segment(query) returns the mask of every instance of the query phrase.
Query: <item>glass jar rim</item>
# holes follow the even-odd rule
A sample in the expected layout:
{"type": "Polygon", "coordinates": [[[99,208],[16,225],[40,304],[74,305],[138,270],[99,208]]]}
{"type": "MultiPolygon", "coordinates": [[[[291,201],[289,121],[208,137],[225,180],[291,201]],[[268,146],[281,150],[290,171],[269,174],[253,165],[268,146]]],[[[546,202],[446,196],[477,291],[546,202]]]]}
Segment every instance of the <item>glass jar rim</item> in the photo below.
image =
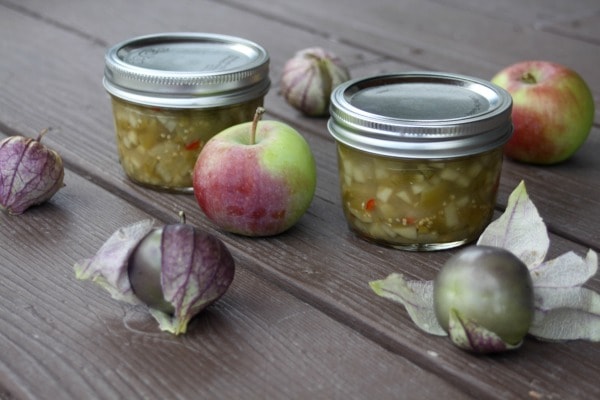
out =
{"type": "Polygon", "coordinates": [[[414,72],[377,75],[347,81],[334,89],[331,95],[330,117],[327,129],[336,140],[354,148],[379,155],[409,158],[452,158],[481,153],[504,145],[512,136],[512,98],[507,91],[488,81],[458,74],[418,71],[414,72]]]}
{"type": "Polygon", "coordinates": [[[123,41],[109,48],[106,53],[103,85],[111,95],[134,103],[152,106],[178,108],[191,108],[214,107],[235,104],[260,97],[265,95],[270,87],[269,72],[269,54],[263,47],[251,41],[234,36],[206,33],[175,32],[146,35],[123,41]]]}

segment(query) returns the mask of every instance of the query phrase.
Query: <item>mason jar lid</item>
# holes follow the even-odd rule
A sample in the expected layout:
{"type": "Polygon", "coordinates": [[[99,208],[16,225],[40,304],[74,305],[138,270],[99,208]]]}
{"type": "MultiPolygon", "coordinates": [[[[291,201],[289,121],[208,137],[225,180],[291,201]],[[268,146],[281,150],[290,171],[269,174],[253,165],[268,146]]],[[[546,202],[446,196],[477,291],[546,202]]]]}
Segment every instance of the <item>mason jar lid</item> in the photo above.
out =
{"type": "Polygon", "coordinates": [[[408,158],[452,158],[481,153],[501,146],[509,140],[512,133],[512,98],[507,91],[487,81],[461,75],[430,72],[412,72],[375,76],[350,80],[336,87],[331,95],[330,118],[328,122],[329,133],[339,142],[363,151],[386,156],[408,158]]]}
{"type": "Polygon", "coordinates": [[[266,94],[270,85],[269,74],[269,56],[266,50],[257,44],[241,38],[217,34],[197,33],[166,33],[138,37],[119,43],[108,50],[105,57],[104,86],[109,93],[124,100],[144,105],[173,108],[197,108],[214,107],[235,104],[257,98],[266,94]]]}

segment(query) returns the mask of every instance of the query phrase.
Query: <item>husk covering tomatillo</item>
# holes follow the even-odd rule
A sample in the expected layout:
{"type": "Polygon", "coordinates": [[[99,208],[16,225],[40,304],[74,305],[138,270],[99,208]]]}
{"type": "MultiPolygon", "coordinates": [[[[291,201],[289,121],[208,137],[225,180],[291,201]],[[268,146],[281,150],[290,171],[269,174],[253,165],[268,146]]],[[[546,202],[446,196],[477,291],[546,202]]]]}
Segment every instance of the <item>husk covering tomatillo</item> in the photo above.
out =
{"type": "Polygon", "coordinates": [[[58,153],[42,144],[41,139],[48,130],[43,130],[36,139],[20,136],[12,136],[0,141],[0,209],[14,215],[22,214],[31,206],[38,205],[50,199],[58,190],[64,186],[64,169],[62,159],[58,153]]]}
{"type": "Polygon", "coordinates": [[[233,258],[225,245],[216,237],[184,223],[171,224],[155,229],[153,220],[144,220],[117,230],[101,247],[94,257],[80,261],[74,267],[77,279],[91,280],[106,289],[115,299],[134,304],[146,304],[152,316],[158,321],[160,329],[177,335],[186,332],[190,319],[222,296],[227,290],[233,280],[235,267],[233,258]],[[156,253],[146,257],[139,257],[136,252],[149,252],[156,253]],[[134,286],[131,279],[132,272],[136,274],[134,286]],[[157,284],[161,290],[154,290],[157,284]]]}
{"type": "Polygon", "coordinates": [[[292,106],[308,116],[327,116],[329,112],[330,96],[333,89],[340,84],[350,79],[349,71],[339,58],[333,53],[317,46],[299,51],[285,63],[280,83],[281,87],[281,92],[287,102],[292,106]]]}

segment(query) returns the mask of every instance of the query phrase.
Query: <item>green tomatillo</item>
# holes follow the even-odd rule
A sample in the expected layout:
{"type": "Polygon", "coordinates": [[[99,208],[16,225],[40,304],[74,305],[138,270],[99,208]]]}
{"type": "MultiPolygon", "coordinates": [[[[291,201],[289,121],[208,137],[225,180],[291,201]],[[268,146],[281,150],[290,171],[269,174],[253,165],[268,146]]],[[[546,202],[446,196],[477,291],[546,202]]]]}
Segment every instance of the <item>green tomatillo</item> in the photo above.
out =
{"type": "Polygon", "coordinates": [[[461,348],[481,353],[498,352],[518,347],[529,330],[534,314],[534,304],[533,285],[528,268],[520,259],[505,249],[488,246],[473,246],[464,249],[453,256],[445,263],[433,283],[434,311],[439,324],[447,331],[453,342],[461,348]]]}

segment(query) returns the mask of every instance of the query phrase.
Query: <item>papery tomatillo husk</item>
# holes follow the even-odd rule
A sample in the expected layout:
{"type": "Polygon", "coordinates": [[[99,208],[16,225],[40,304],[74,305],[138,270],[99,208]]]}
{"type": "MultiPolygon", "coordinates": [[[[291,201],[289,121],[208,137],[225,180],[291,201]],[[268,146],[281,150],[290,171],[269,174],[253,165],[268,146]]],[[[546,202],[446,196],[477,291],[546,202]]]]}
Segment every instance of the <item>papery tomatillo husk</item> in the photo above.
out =
{"type": "Polygon", "coordinates": [[[113,298],[133,304],[144,304],[148,306],[149,311],[159,324],[159,329],[178,335],[186,332],[188,324],[192,317],[217,300],[225,293],[233,280],[235,268],[233,257],[223,242],[214,236],[184,223],[170,224],[160,228],[154,228],[152,220],[145,220],[122,228],[115,232],[103,245],[94,257],[80,261],[74,267],[77,279],[92,280],[107,290],[113,298]],[[152,253],[147,257],[139,257],[139,251],[152,253]]]}
{"type": "Polygon", "coordinates": [[[43,131],[36,139],[20,136],[12,136],[0,141],[0,209],[14,215],[22,214],[31,206],[40,204],[50,199],[58,190],[64,186],[64,169],[62,159],[57,152],[48,148],[39,141],[47,131],[43,131]]]}
{"type": "Polygon", "coordinates": [[[280,82],[281,92],[287,102],[292,106],[308,116],[327,116],[329,112],[330,96],[333,89],[340,84],[350,79],[349,71],[338,57],[331,52],[318,47],[314,47],[299,51],[290,59],[286,62],[280,82]]]}

